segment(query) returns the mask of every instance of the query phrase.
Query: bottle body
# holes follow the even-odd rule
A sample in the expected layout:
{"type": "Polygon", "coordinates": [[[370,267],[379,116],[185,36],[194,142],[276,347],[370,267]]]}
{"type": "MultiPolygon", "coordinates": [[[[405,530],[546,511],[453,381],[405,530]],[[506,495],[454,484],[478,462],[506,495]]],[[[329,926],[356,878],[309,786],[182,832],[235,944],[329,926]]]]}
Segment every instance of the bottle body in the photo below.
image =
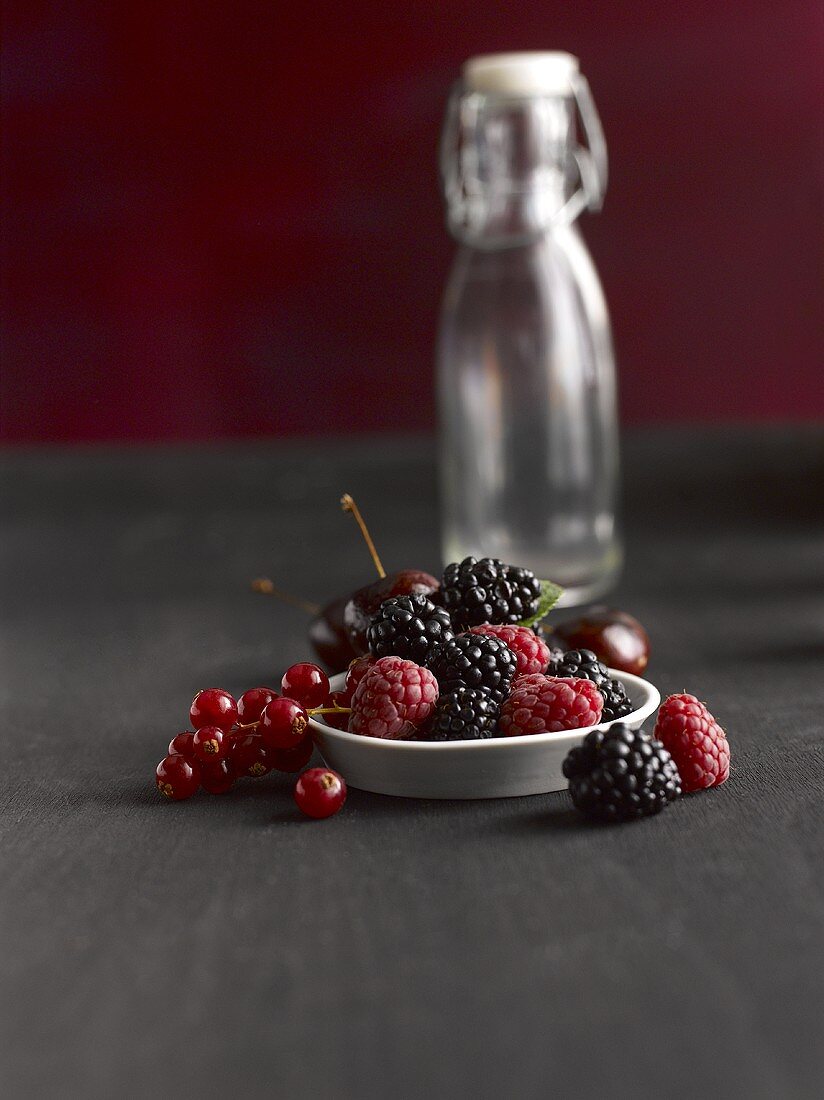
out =
{"type": "Polygon", "coordinates": [[[608,317],[598,278],[577,228],[571,223],[512,247],[486,249],[463,244],[457,254],[444,299],[438,345],[438,387],[443,556],[447,562],[484,554],[524,565],[566,587],[565,604],[582,603],[610,589],[620,570],[622,554],[617,522],[618,448],[614,364],[608,317]]]}
{"type": "Polygon", "coordinates": [[[619,465],[615,366],[608,315],[598,277],[575,221],[582,209],[599,209],[606,181],[606,151],[595,108],[575,57],[551,54],[493,55],[468,62],[448,107],[440,152],[449,229],[460,243],[443,301],[437,355],[443,557],[448,562],[487,555],[525,566],[565,587],[564,604],[584,603],[610,589],[621,570],[622,554],[617,515],[619,465]],[[590,143],[578,143],[578,117],[590,143]]]}

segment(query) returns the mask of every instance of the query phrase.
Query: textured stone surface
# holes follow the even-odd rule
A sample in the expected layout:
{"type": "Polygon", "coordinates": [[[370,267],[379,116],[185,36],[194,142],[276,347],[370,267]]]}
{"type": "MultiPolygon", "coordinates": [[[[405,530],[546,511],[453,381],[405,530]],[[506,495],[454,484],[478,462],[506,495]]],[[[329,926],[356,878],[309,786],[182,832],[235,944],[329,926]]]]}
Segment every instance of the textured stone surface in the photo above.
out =
{"type": "Polygon", "coordinates": [[[706,701],[730,735],[733,774],[725,787],[681,800],[659,818],[612,830],[584,824],[566,795],[475,803],[413,802],[351,792],[344,812],[325,822],[303,821],[294,809],[287,775],[244,783],[227,796],[166,805],[152,788],[153,768],[199,687],[275,684],[287,664],[306,655],[302,612],[249,593],[248,579],[263,573],[308,598],[324,599],[369,580],[371,565],[351,520],[336,508],[343,489],[359,499],[387,567],[438,568],[433,449],[426,440],[295,443],[253,448],[11,452],[2,455],[0,662],[2,771],[0,1083],[6,1096],[518,1097],[628,1095],[808,1097],[822,1089],[824,689],[824,432],[660,431],[630,438],[626,458],[628,568],[613,601],[639,617],[651,635],[653,653],[648,675],[666,693],[688,689],[706,701]]]}

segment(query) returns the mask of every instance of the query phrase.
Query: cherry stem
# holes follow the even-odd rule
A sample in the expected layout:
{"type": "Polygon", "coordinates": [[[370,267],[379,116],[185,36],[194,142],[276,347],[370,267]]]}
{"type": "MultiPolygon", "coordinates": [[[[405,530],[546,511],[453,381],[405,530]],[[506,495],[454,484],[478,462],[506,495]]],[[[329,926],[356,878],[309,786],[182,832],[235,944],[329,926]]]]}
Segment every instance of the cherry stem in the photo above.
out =
{"type": "Polygon", "coordinates": [[[386,578],[386,573],[369,532],[358,508],[354,500],[349,493],[345,493],[341,499],[341,505],[344,512],[350,512],[354,517],[359,527],[380,578],[386,578]]]}
{"type": "Polygon", "coordinates": [[[268,578],[263,577],[255,579],[251,583],[252,590],[260,594],[269,595],[281,601],[299,608],[314,616],[319,614],[322,609],[319,604],[291,594],[280,589],[268,578]]]}

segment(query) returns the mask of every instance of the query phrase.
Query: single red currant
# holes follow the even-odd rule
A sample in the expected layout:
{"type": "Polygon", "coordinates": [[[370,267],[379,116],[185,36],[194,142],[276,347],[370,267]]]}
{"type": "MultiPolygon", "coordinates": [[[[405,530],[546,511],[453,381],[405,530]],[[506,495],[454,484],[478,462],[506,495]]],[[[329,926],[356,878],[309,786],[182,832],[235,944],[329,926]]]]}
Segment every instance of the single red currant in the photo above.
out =
{"type": "Polygon", "coordinates": [[[156,767],[156,785],[161,794],[172,800],[183,800],[192,796],[197,790],[200,784],[200,769],[197,764],[186,759],[180,754],[166,756],[156,767]]]}
{"type": "Polygon", "coordinates": [[[226,759],[220,759],[201,766],[201,786],[209,793],[215,795],[226,793],[232,787],[235,776],[231,766],[226,759]]]}
{"type": "Polygon", "coordinates": [[[358,657],[351,662],[347,671],[345,682],[345,689],[351,697],[361,680],[378,659],[371,655],[366,656],[358,657]]]}
{"type": "Polygon", "coordinates": [[[234,698],[227,692],[221,689],[211,688],[200,692],[195,696],[190,709],[190,720],[196,731],[204,726],[215,726],[227,733],[234,725],[238,716],[237,704],[234,698]]]}
{"type": "Polygon", "coordinates": [[[323,706],[329,694],[329,679],[325,672],[315,664],[305,662],[292,665],[284,674],[281,684],[283,695],[300,703],[308,709],[323,706]]]}
{"type": "Polygon", "coordinates": [[[195,756],[200,763],[206,763],[218,760],[225,754],[224,745],[224,732],[216,726],[204,726],[195,732],[192,743],[195,756]]]}
{"type": "Polygon", "coordinates": [[[304,742],[293,748],[285,749],[268,749],[268,758],[273,769],[284,772],[293,773],[299,772],[309,763],[314,751],[314,743],[311,738],[307,737],[304,742]]]}
{"type": "Polygon", "coordinates": [[[338,706],[344,708],[348,708],[339,713],[329,712],[320,716],[326,723],[336,729],[347,731],[350,716],[349,709],[351,705],[351,698],[347,691],[338,691],[332,693],[329,698],[328,703],[328,707],[338,706]]]}
{"type": "Polygon", "coordinates": [[[245,725],[259,721],[262,711],[267,704],[279,695],[272,689],[264,687],[259,687],[248,690],[241,695],[237,703],[238,723],[245,725]]]}
{"type": "Polygon", "coordinates": [[[289,698],[279,697],[268,704],[261,715],[259,731],[267,747],[286,749],[299,745],[306,737],[308,725],[308,718],[306,710],[301,704],[289,698]]]}
{"type": "Polygon", "coordinates": [[[185,731],[176,735],[170,742],[168,748],[168,756],[179,754],[189,759],[195,758],[193,743],[194,734],[189,731],[185,731]]]}
{"type": "Polygon", "coordinates": [[[298,778],[294,791],[295,801],[303,813],[313,818],[320,819],[331,816],[341,809],[346,799],[347,789],[343,778],[337,773],[325,768],[314,768],[306,771],[298,778]]]}
{"type": "Polygon", "coordinates": [[[229,762],[236,776],[241,777],[245,776],[255,778],[261,777],[271,770],[271,764],[268,757],[268,752],[260,735],[256,732],[245,732],[232,735],[229,762]]]}

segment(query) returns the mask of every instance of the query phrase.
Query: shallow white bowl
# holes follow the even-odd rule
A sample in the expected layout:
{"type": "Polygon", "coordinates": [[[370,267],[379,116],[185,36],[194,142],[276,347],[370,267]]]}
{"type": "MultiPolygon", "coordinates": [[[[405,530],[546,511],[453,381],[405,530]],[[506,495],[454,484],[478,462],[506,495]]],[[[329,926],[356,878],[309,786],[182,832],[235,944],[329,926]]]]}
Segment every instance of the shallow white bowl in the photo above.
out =
{"type": "MultiPolygon", "coordinates": [[[[311,734],[327,766],[341,773],[349,786],[378,794],[434,799],[475,799],[532,795],[565,789],[568,783],[562,773],[562,763],[567,754],[593,727],[561,732],[471,741],[427,742],[376,739],[333,729],[320,719],[310,719],[311,734]]],[[[622,682],[634,707],[633,712],[621,721],[637,729],[660,705],[660,692],[643,678],[610,669],[610,674],[622,682]]],[[[332,690],[341,690],[345,676],[332,678],[332,690]]]]}

